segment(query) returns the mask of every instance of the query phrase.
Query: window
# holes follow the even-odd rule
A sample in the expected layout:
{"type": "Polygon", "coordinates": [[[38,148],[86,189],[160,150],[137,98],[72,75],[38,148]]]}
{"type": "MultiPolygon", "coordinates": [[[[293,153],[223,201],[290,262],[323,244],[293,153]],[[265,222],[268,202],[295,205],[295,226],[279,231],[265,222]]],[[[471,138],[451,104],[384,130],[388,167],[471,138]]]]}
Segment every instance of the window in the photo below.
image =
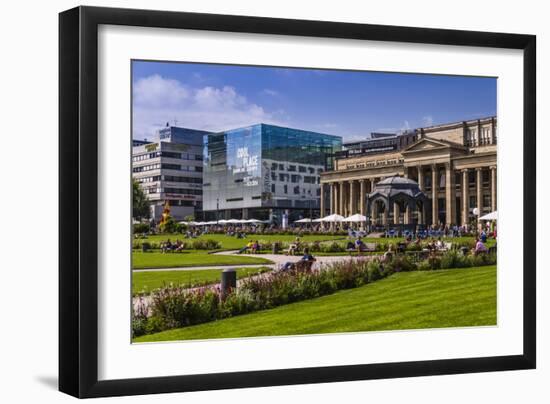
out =
{"type": "Polygon", "coordinates": [[[286,184],[283,186],[283,190],[286,195],[288,192],[288,187],[286,184]]]}
{"type": "Polygon", "coordinates": [[[292,183],[296,183],[299,182],[300,176],[298,175],[291,175],[291,181],[292,183]]]}
{"type": "Polygon", "coordinates": [[[226,202],[230,202],[243,201],[243,198],[241,197],[237,198],[230,198],[226,199],[226,202]]]}
{"type": "Polygon", "coordinates": [[[271,184],[271,192],[274,193],[276,192],[275,184],[271,184]]]}
{"type": "Polygon", "coordinates": [[[300,194],[300,188],[299,186],[295,186],[293,190],[294,194],[300,194]]]}
{"type": "Polygon", "coordinates": [[[491,200],[490,195],[484,195],[483,198],[483,207],[490,207],[491,205],[491,200]]]}
{"type": "Polygon", "coordinates": [[[203,171],[203,167],[201,166],[195,166],[195,171],[197,172],[201,172],[203,171]]]}
{"type": "Polygon", "coordinates": [[[482,179],[483,183],[488,183],[490,179],[490,174],[489,170],[483,170],[482,173],[482,179]]]}
{"type": "MultiPolygon", "coordinates": [[[[169,182],[183,182],[188,183],[201,184],[202,182],[202,178],[190,177],[182,177],[178,176],[164,175],[162,180],[169,182]]],[[[158,176],[159,178],[160,180],[160,176],[158,176]]],[[[155,178],[157,177],[152,177],[155,178]]]]}
{"type": "Polygon", "coordinates": [[[272,181],[276,181],[277,179],[277,174],[272,172],[271,175],[271,177],[272,181]]]}
{"type": "Polygon", "coordinates": [[[299,166],[298,169],[299,172],[304,173],[306,172],[306,167],[302,166],[299,166]]]}
{"type": "Polygon", "coordinates": [[[277,170],[278,164],[276,163],[272,163],[271,165],[271,169],[273,170],[277,170]]]}
{"type": "Polygon", "coordinates": [[[204,160],[203,159],[203,156],[201,155],[195,155],[195,160],[200,161],[204,160]]]}
{"type": "Polygon", "coordinates": [[[164,169],[180,170],[181,168],[181,166],[177,164],[174,164],[162,163],[161,168],[164,169]]]}
{"type": "Polygon", "coordinates": [[[295,172],[296,170],[296,166],[294,165],[289,165],[288,167],[288,171],[291,172],[295,172]]]}
{"type": "Polygon", "coordinates": [[[188,195],[202,195],[202,190],[198,189],[192,189],[172,188],[167,187],[163,189],[165,193],[175,194],[188,195]]]}
{"type": "Polygon", "coordinates": [[[175,158],[180,159],[181,157],[181,153],[172,152],[166,151],[160,151],[162,152],[157,152],[157,155],[163,157],[171,158],[175,158]]]}

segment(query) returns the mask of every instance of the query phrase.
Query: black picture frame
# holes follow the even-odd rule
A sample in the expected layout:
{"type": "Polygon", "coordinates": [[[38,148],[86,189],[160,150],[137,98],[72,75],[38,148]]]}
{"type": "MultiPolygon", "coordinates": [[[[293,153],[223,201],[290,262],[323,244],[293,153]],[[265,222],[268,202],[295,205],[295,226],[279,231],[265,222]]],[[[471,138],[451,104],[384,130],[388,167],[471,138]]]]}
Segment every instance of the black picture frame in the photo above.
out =
{"type": "Polygon", "coordinates": [[[527,35],[313,21],[143,10],[79,7],[60,13],[59,19],[59,238],[59,391],[81,398],[299,384],[510,370],[536,368],[536,210],[534,206],[536,197],[536,36],[527,35]],[[524,228],[523,257],[523,353],[519,355],[490,357],[289,369],[99,381],[98,376],[98,153],[98,28],[99,24],[166,28],[348,39],[518,49],[523,51],[524,62],[523,115],[524,178],[523,199],[530,208],[523,211],[524,228]]]}

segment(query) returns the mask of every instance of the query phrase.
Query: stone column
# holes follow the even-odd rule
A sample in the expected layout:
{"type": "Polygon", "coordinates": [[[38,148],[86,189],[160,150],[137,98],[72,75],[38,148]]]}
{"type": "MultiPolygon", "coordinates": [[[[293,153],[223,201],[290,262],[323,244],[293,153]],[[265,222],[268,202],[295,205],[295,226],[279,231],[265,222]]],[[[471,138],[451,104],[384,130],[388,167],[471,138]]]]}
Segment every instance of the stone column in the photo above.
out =
{"type": "Polygon", "coordinates": [[[349,192],[350,197],[349,204],[349,216],[354,214],[356,202],[355,185],[355,181],[351,180],[350,182],[349,180],[350,194],[349,192]]]}
{"type": "Polygon", "coordinates": [[[373,226],[376,225],[376,222],[378,214],[377,204],[376,201],[373,204],[372,202],[370,206],[371,216],[371,223],[373,226]]]}
{"type": "Polygon", "coordinates": [[[339,185],[339,207],[338,214],[343,215],[344,215],[344,209],[345,205],[344,204],[345,196],[345,191],[344,186],[345,188],[345,184],[344,182],[340,182],[339,185]]]}
{"type": "Polygon", "coordinates": [[[477,193],[476,200],[477,198],[478,218],[478,223],[479,221],[479,217],[483,216],[482,215],[483,200],[482,195],[482,189],[483,191],[482,184],[482,168],[476,168],[476,189],[477,193]]]}
{"type": "MultiPolygon", "coordinates": [[[[334,205],[335,189],[334,183],[331,183],[329,184],[330,188],[329,187],[330,195],[330,199],[329,210],[329,214],[332,214],[334,211],[335,206],[334,205]]],[[[323,217],[323,215],[320,216],[323,217]]]]}
{"type": "Polygon", "coordinates": [[[399,223],[400,208],[398,203],[394,202],[393,205],[393,214],[394,218],[393,223],[396,225],[400,224],[399,223]]]}
{"type": "Polygon", "coordinates": [[[407,202],[406,204],[404,218],[404,224],[411,224],[412,220],[411,213],[411,209],[409,203],[407,202]]]}
{"type": "MultiPolygon", "coordinates": [[[[366,180],[362,179],[361,181],[360,179],[360,195],[359,208],[360,212],[359,212],[362,216],[366,216],[366,208],[365,204],[366,196],[366,180]]],[[[361,229],[365,231],[365,222],[361,222],[361,229]]]]}
{"type": "Polygon", "coordinates": [[[366,180],[360,180],[360,203],[359,210],[361,215],[365,216],[366,214],[365,206],[366,194],[366,180]]]}
{"type": "Polygon", "coordinates": [[[417,166],[418,178],[418,184],[421,191],[424,191],[424,182],[423,167],[420,165],[417,166]]]}
{"type": "Polygon", "coordinates": [[[419,224],[424,224],[425,213],[424,212],[425,204],[426,203],[422,202],[422,206],[420,208],[417,204],[418,225],[419,224]]]}
{"type": "Polygon", "coordinates": [[[382,223],[385,227],[388,223],[389,208],[388,203],[385,202],[384,207],[383,217],[382,219],[382,223]]]}
{"type": "Polygon", "coordinates": [[[437,167],[434,163],[431,167],[432,173],[432,224],[436,227],[438,224],[438,185],[439,175],[437,167]]]}
{"type": "Polygon", "coordinates": [[[370,181],[370,192],[371,194],[374,190],[376,181],[375,178],[371,178],[370,181]]]}
{"type": "Polygon", "coordinates": [[[462,225],[469,225],[469,173],[467,168],[462,171],[462,225]]]}
{"type": "Polygon", "coordinates": [[[455,205],[456,199],[455,176],[451,163],[445,163],[446,174],[445,191],[446,207],[446,225],[451,226],[454,222],[456,216],[455,205]]]}
{"type": "Polygon", "coordinates": [[[324,212],[325,208],[325,200],[324,185],[322,182],[320,185],[320,217],[324,217],[325,216],[324,212]]]}
{"type": "Polygon", "coordinates": [[[497,192],[496,188],[497,184],[497,179],[496,177],[497,171],[495,166],[491,166],[493,167],[490,167],[491,171],[491,211],[494,211],[493,212],[497,210],[497,192]]]}

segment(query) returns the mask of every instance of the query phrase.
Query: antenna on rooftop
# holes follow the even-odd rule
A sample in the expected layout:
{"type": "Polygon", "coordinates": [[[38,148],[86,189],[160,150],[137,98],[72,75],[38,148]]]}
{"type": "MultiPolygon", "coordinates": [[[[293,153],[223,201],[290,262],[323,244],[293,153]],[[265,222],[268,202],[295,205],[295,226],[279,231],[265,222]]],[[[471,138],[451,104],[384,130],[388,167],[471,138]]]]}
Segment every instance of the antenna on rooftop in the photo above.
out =
{"type": "Polygon", "coordinates": [[[174,118],[174,126],[177,126],[177,122],[178,122],[176,118],[174,118]]]}

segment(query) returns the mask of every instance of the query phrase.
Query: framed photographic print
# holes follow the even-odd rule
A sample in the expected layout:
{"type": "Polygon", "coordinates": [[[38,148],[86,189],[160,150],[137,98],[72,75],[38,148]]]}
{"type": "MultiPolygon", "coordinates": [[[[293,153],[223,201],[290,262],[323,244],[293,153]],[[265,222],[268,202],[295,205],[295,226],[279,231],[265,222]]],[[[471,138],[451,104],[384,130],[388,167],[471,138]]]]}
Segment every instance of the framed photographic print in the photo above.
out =
{"type": "Polygon", "coordinates": [[[524,369],[535,368],[535,233],[535,70],[536,39],[530,35],[478,32],[173,12],[80,7],[60,13],[60,361],[60,390],[79,398],[524,369]]]}

